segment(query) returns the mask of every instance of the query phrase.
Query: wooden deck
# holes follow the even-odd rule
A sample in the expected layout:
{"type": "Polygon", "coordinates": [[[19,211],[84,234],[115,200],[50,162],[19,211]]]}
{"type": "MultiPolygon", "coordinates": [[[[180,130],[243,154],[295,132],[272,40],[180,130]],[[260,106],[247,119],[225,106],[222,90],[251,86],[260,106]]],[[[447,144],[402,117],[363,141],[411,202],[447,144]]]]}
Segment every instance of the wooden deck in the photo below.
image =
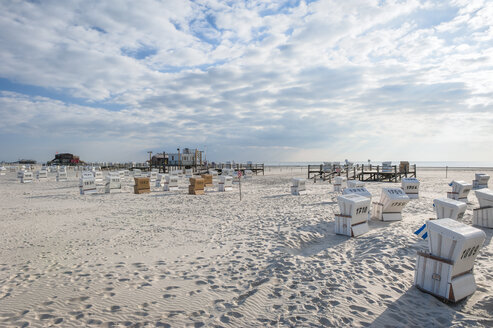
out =
{"type": "Polygon", "coordinates": [[[403,178],[412,177],[416,177],[416,164],[410,166],[408,170],[401,171],[397,165],[392,166],[391,170],[382,172],[382,167],[379,165],[375,166],[373,165],[356,165],[348,168],[347,166],[341,166],[341,170],[338,172],[334,171],[330,172],[325,172],[323,169],[323,165],[308,165],[308,179],[309,179],[315,176],[320,176],[325,181],[331,181],[336,176],[345,176],[348,180],[371,181],[380,181],[399,182],[403,178]]]}

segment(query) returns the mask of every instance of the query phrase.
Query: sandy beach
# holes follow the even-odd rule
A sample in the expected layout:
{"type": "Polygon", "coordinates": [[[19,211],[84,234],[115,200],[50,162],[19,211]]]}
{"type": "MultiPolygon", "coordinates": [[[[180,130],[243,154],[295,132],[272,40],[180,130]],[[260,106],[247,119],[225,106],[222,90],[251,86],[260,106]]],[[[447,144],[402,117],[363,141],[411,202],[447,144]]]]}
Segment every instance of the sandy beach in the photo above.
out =
{"type": "MultiPolygon", "coordinates": [[[[180,190],[137,195],[130,192],[115,194],[80,195],[75,173],[69,170],[69,182],[56,182],[53,175],[47,180],[20,185],[14,172],[0,178],[0,327],[81,327],[85,326],[120,327],[134,326],[167,327],[349,326],[394,327],[491,327],[493,323],[493,248],[491,244],[493,230],[484,228],[487,238],[473,268],[478,289],[472,296],[456,304],[447,304],[413,287],[416,251],[426,249],[428,243],[412,234],[428,218],[434,217],[433,198],[445,198],[451,180],[473,180],[476,170],[451,170],[447,176],[440,170],[417,170],[421,182],[419,199],[411,201],[404,209],[402,221],[392,223],[370,220],[370,232],[355,239],[334,234],[334,215],[338,209],[333,187],[326,182],[307,181],[308,195],[294,196],[290,194],[290,178],[307,176],[301,168],[268,168],[265,176],[256,176],[242,182],[242,201],[240,201],[237,184],[232,192],[207,191],[203,196],[187,195],[187,179],[180,180],[180,190]]],[[[375,200],[379,200],[381,188],[401,184],[372,182],[365,184],[375,200]]],[[[472,209],[479,205],[473,191],[462,223],[471,224],[472,209]]]]}

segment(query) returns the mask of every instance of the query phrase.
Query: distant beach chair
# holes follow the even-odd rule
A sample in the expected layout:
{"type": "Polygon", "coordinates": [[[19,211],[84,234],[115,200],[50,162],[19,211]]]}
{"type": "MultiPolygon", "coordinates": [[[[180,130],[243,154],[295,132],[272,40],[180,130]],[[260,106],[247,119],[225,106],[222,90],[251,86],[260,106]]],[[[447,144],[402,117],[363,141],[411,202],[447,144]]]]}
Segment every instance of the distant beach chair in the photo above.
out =
{"type": "Polygon", "coordinates": [[[204,186],[207,187],[212,187],[213,185],[213,176],[210,174],[203,174],[202,173],[201,178],[204,179],[204,186]]]}
{"type": "Polygon", "coordinates": [[[355,194],[348,194],[337,197],[340,211],[340,214],[335,214],[335,233],[343,235],[356,237],[369,231],[368,220],[368,215],[371,203],[370,198],[355,194]]]}
{"type": "Polygon", "coordinates": [[[447,301],[456,302],[474,293],[476,289],[476,285],[473,273],[474,262],[486,238],[486,234],[481,230],[451,219],[445,218],[446,219],[433,220],[427,221],[426,225],[429,248],[427,252],[418,251],[417,256],[414,281],[414,285],[419,289],[425,292],[447,301]]]}
{"type": "Polygon", "coordinates": [[[387,221],[395,221],[402,220],[402,210],[410,200],[410,199],[404,192],[401,188],[382,188],[382,194],[381,192],[380,202],[373,202],[372,216],[378,220],[387,221]]]}
{"type": "Polygon", "coordinates": [[[89,171],[84,171],[86,172],[82,172],[82,175],[79,180],[79,185],[80,193],[81,195],[98,193],[96,187],[95,180],[93,173],[89,171]]]}
{"type": "Polygon", "coordinates": [[[348,187],[347,186],[347,177],[337,176],[334,178],[333,189],[334,187],[334,192],[342,192],[344,188],[348,187]]]}
{"type": "Polygon", "coordinates": [[[489,175],[482,173],[476,173],[475,175],[475,179],[471,182],[473,182],[473,189],[479,189],[488,188],[488,184],[490,177],[489,175]]]}
{"type": "Polygon", "coordinates": [[[493,228],[493,191],[489,190],[490,189],[482,188],[484,189],[476,190],[475,193],[479,203],[480,208],[473,209],[473,224],[479,226],[489,228],[493,228]]]}
{"type": "Polygon", "coordinates": [[[226,175],[221,175],[220,177],[219,175],[218,191],[223,192],[227,191],[231,191],[233,186],[233,178],[230,176],[226,175]]]}
{"type": "Polygon", "coordinates": [[[105,192],[108,193],[118,193],[122,192],[122,187],[119,173],[117,172],[110,172],[106,177],[105,192]]]}
{"type": "Polygon", "coordinates": [[[189,194],[192,195],[203,195],[204,193],[205,182],[203,178],[189,178],[189,183],[190,181],[189,188],[189,194]]]}
{"type": "Polygon", "coordinates": [[[43,180],[48,178],[48,173],[46,169],[41,169],[36,172],[36,176],[38,180],[43,180]]]}
{"type": "Polygon", "coordinates": [[[418,199],[419,197],[419,189],[420,183],[418,179],[414,178],[402,178],[401,183],[401,187],[409,198],[412,199],[418,199]]]}
{"type": "Polygon", "coordinates": [[[105,185],[103,172],[101,171],[94,171],[95,182],[96,186],[103,186],[105,185]]]}
{"type": "Polygon", "coordinates": [[[134,185],[134,194],[140,194],[149,193],[151,192],[150,187],[150,179],[147,177],[135,177],[134,180],[135,184],[134,185]]]}
{"type": "Polygon", "coordinates": [[[20,181],[22,183],[32,183],[33,181],[33,173],[28,171],[23,171],[22,174],[20,181]]]}
{"type": "Polygon", "coordinates": [[[253,176],[253,171],[246,169],[248,170],[244,170],[244,173],[243,178],[246,179],[251,179],[253,176]]]}
{"type": "Polygon", "coordinates": [[[464,215],[467,208],[467,204],[466,203],[447,198],[441,198],[439,199],[434,199],[433,203],[436,213],[437,219],[449,218],[456,220],[463,218],[464,215]]]}
{"type": "Polygon", "coordinates": [[[447,198],[448,198],[460,201],[467,203],[468,199],[467,198],[469,193],[472,188],[472,184],[470,184],[464,181],[453,181],[448,185],[452,187],[452,191],[451,192],[447,192],[447,198]]]}
{"type": "Polygon", "coordinates": [[[307,193],[306,188],[306,179],[302,178],[294,178],[292,179],[291,180],[291,194],[293,195],[297,195],[297,196],[306,194],[307,193]]]}
{"type": "Polygon", "coordinates": [[[393,172],[392,163],[391,161],[385,161],[387,162],[382,162],[382,168],[381,172],[384,173],[391,173],[393,172]]]}
{"type": "Polygon", "coordinates": [[[165,183],[163,189],[165,191],[175,191],[179,189],[178,182],[178,176],[176,175],[165,175],[165,183]]]}
{"type": "Polygon", "coordinates": [[[61,166],[63,167],[59,167],[58,170],[56,178],[57,183],[58,182],[63,181],[67,181],[68,179],[68,174],[66,168],[67,167],[61,166]]]}

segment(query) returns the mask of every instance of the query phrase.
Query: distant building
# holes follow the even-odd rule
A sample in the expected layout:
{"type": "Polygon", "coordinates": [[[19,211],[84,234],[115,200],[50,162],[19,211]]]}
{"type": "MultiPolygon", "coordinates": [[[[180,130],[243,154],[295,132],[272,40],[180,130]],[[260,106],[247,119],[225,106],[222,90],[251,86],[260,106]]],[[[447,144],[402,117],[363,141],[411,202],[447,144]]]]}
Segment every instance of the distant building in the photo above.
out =
{"type": "Polygon", "coordinates": [[[68,153],[62,153],[60,154],[56,154],[54,159],[47,164],[51,165],[76,165],[80,163],[81,163],[79,156],[76,156],[72,154],[68,153]]]}
{"type": "Polygon", "coordinates": [[[177,166],[189,166],[202,165],[204,164],[203,151],[197,150],[199,149],[194,149],[184,148],[183,151],[178,152],[174,153],[167,153],[168,161],[168,165],[177,166]]]}
{"type": "Polygon", "coordinates": [[[18,162],[18,164],[28,164],[33,165],[37,163],[35,160],[24,159],[20,159],[18,162]]]}
{"type": "Polygon", "coordinates": [[[151,163],[152,167],[162,167],[164,163],[164,165],[168,165],[168,154],[159,153],[151,157],[151,163]]]}

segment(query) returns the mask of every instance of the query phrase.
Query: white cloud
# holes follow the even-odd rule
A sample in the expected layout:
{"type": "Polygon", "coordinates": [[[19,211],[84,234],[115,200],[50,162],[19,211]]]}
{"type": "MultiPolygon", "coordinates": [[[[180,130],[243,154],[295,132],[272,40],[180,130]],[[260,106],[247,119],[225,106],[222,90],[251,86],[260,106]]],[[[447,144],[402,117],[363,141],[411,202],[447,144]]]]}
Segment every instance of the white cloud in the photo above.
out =
{"type": "MultiPolygon", "coordinates": [[[[225,2],[221,1],[149,1],[134,2],[6,2],[0,3],[0,77],[17,85],[15,92],[3,92],[0,97],[1,128],[4,138],[10,136],[15,143],[19,135],[52,137],[81,136],[94,152],[86,156],[109,156],[108,148],[101,145],[101,139],[120,149],[129,149],[129,156],[139,156],[138,148],[210,145],[208,149],[220,159],[256,155],[258,159],[319,160],[333,158],[374,158],[374,154],[390,157],[402,156],[415,159],[453,158],[449,153],[435,151],[470,141],[480,144],[493,135],[484,124],[492,107],[491,79],[493,68],[492,20],[493,6],[491,2],[391,1],[317,1],[294,6],[282,1],[225,2]],[[35,86],[48,90],[39,94],[26,86],[35,86]],[[464,139],[458,138],[456,130],[465,127],[464,139]],[[116,104],[124,109],[106,109],[116,104]]],[[[474,159],[489,159],[475,147],[469,154],[474,159]]],[[[126,152],[119,151],[120,160],[126,152]]]]}

